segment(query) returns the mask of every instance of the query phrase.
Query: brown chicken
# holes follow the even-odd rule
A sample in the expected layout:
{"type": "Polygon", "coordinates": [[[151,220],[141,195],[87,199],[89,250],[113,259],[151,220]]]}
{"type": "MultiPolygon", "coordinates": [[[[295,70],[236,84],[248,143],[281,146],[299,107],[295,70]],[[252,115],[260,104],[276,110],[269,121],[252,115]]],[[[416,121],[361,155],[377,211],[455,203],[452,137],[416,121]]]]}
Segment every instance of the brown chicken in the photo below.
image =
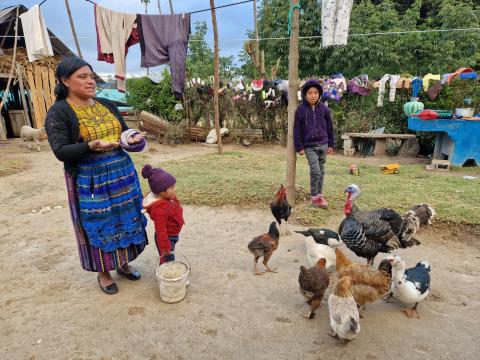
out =
{"type": "Polygon", "coordinates": [[[266,272],[276,272],[275,269],[271,269],[267,264],[274,251],[278,248],[280,234],[275,222],[271,222],[268,233],[256,237],[248,244],[248,248],[254,257],[254,271],[253,269],[255,275],[263,275],[263,272],[258,271],[257,267],[258,259],[263,256],[263,263],[266,269],[266,272]]]}
{"type": "Polygon", "coordinates": [[[309,319],[313,319],[315,316],[315,310],[319,307],[324,296],[325,291],[329,284],[329,274],[325,266],[326,262],[326,258],[320,258],[314,267],[308,269],[302,265],[300,268],[300,272],[298,280],[300,287],[299,289],[301,293],[305,298],[310,310],[305,313],[304,316],[309,319]]]}
{"type": "Polygon", "coordinates": [[[352,290],[353,296],[358,306],[365,308],[365,304],[375,302],[389,293],[392,279],[392,266],[389,261],[384,260],[379,264],[378,269],[374,269],[369,265],[365,265],[354,263],[345,256],[341,250],[337,248],[335,251],[336,255],[336,268],[338,279],[347,276],[352,278],[353,285],[352,290]]]}

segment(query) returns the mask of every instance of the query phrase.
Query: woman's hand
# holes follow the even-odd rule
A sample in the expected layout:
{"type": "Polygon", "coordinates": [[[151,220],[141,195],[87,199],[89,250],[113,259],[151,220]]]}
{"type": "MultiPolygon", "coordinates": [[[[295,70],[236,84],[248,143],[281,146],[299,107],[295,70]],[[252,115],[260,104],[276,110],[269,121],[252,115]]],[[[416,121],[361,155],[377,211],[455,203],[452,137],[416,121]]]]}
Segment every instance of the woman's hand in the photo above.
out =
{"type": "Polygon", "coordinates": [[[334,147],[328,147],[327,154],[333,154],[334,149],[332,148],[334,147]]]}
{"type": "Polygon", "coordinates": [[[140,133],[138,133],[131,137],[127,140],[128,144],[131,145],[138,143],[144,139],[144,136],[140,133]]]}
{"type": "Polygon", "coordinates": [[[301,154],[302,156],[306,153],[304,152],[306,151],[302,150],[298,152],[300,156],[301,154]]]}
{"type": "Polygon", "coordinates": [[[119,146],[119,142],[110,142],[102,140],[93,140],[88,143],[89,148],[94,151],[106,151],[110,150],[119,146]]]}

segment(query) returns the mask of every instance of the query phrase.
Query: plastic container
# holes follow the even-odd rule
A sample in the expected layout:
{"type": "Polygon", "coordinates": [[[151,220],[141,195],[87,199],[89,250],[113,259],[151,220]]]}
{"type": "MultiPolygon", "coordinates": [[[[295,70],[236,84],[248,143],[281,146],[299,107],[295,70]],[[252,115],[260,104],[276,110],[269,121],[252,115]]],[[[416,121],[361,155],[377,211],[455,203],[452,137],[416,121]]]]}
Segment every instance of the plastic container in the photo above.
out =
{"type": "Polygon", "coordinates": [[[189,283],[189,277],[191,273],[191,266],[187,257],[178,253],[175,253],[175,259],[176,260],[164,263],[156,267],[156,274],[159,286],[160,296],[161,300],[167,303],[175,303],[180,301],[186,296],[186,288],[189,283]]]}

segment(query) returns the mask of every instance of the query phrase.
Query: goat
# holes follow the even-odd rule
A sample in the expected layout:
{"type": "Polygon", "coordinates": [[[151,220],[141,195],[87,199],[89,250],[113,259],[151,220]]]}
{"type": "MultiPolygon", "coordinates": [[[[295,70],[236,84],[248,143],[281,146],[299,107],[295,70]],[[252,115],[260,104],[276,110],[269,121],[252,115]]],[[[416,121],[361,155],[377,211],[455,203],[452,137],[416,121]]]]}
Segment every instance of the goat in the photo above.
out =
{"type": "Polygon", "coordinates": [[[26,145],[29,149],[33,149],[30,143],[30,139],[36,142],[36,147],[39,152],[40,150],[40,139],[45,138],[43,137],[47,134],[45,132],[45,128],[43,127],[39,129],[35,129],[29,126],[25,125],[21,127],[20,137],[21,139],[21,146],[23,146],[26,140],[27,144],[26,145]]]}

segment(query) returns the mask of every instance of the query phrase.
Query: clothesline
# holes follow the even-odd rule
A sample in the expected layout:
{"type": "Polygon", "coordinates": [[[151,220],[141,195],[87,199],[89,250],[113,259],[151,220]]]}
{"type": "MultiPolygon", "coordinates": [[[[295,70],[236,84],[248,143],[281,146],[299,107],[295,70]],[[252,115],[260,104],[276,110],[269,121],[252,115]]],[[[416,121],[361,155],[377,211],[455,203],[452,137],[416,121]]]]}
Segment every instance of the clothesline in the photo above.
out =
{"type": "MultiPolygon", "coordinates": [[[[195,11],[191,12],[187,12],[190,14],[193,14],[210,11],[213,9],[219,9],[232,6],[253,2],[255,0],[245,0],[239,2],[223,5],[212,8],[209,8],[195,11]]],[[[96,4],[94,1],[90,0],[84,0],[90,3],[95,5],[96,4]]],[[[43,0],[46,1],[48,0],[43,0]]]]}
{"type": "MultiPolygon", "coordinates": [[[[353,34],[349,34],[348,37],[376,36],[391,35],[399,35],[419,33],[419,34],[430,33],[453,32],[457,32],[480,31],[480,28],[458,28],[456,29],[441,29],[419,30],[404,31],[382,32],[363,33],[353,34]]],[[[239,38],[235,39],[220,39],[219,42],[242,42],[251,40],[256,42],[256,39],[250,38],[239,38]]],[[[268,37],[264,38],[259,38],[258,41],[277,40],[288,40],[290,37],[268,37]]],[[[315,39],[322,38],[321,34],[314,36],[300,36],[299,39],[315,39]]],[[[95,36],[78,36],[78,38],[90,39],[95,38],[95,36]]],[[[13,38],[15,35],[0,35],[0,38],[13,38]]],[[[202,41],[204,40],[199,40],[191,39],[188,41],[202,41]]],[[[54,38],[61,39],[56,36],[50,36],[50,38],[54,38]]],[[[18,38],[24,37],[23,35],[19,35],[18,38]]],[[[209,42],[213,41],[213,39],[206,40],[209,42]]],[[[71,37],[71,35],[68,35],[64,37],[71,37]]]]}

